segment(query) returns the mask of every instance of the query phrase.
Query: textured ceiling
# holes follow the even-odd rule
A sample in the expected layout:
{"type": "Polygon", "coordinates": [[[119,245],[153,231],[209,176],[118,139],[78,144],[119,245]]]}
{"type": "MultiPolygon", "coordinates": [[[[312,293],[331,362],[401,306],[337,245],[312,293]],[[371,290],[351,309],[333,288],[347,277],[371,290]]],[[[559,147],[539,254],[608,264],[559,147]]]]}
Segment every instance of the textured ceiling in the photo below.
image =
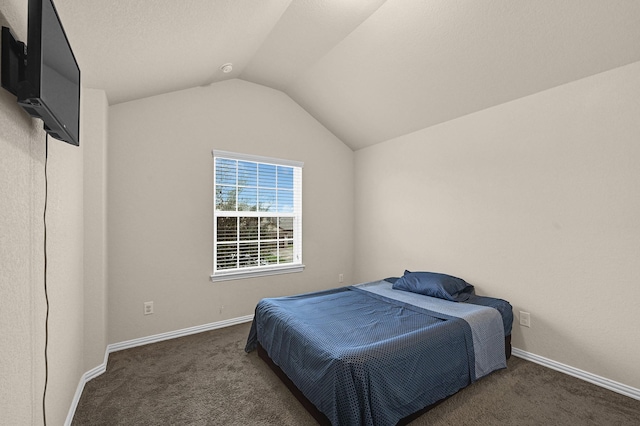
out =
{"type": "Polygon", "coordinates": [[[354,150],[396,137],[454,118],[640,60],[640,0],[236,0],[54,0],[82,70],[84,86],[104,89],[111,104],[216,82],[236,77],[284,91],[354,150]],[[226,75],[218,68],[227,61],[234,64],[234,71],[226,75]]]}

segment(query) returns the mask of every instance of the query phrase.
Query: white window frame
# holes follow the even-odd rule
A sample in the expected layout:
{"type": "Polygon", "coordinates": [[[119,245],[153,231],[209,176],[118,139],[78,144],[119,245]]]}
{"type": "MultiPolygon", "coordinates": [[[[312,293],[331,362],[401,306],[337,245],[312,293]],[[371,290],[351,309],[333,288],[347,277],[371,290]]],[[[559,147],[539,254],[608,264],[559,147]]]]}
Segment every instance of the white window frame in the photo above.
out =
{"type": "Polygon", "coordinates": [[[302,272],[306,266],[302,263],[302,174],[303,162],[260,156],[217,150],[213,150],[213,230],[213,272],[210,278],[214,282],[240,279],[281,274],[302,272]],[[276,265],[268,265],[216,270],[217,252],[217,217],[252,217],[265,216],[264,212],[243,211],[231,212],[224,212],[216,210],[215,199],[216,195],[216,158],[221,158],[280,166],[294,167],[294,204],[293,213],[276,213],[280,217],[294,217],[294,233],[293,240],[294,250],[292,263],[276,265]]]}

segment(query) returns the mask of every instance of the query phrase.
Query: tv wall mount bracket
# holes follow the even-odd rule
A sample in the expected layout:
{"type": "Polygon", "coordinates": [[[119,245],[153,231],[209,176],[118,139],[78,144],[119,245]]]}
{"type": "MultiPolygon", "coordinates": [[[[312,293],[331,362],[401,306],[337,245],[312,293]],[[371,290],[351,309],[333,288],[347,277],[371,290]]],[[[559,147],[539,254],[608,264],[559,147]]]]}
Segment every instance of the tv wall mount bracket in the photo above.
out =
{"type": "Polygon", "coordinates": [[[18,91],[19,83],[26,79],[25,75],[27,62],[27,47],[24,43],[19,41],[14,37],[9,28],[2,26],[1,57],[1,83],[2,87],[12,93],[13,95],[18,96],[18,91]]]}

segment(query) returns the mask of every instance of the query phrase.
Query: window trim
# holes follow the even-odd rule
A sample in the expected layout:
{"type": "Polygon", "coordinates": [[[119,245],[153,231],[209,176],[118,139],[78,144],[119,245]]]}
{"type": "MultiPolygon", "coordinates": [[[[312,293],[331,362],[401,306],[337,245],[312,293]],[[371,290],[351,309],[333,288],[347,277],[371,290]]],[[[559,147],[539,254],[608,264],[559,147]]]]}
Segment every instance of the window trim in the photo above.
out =
{"type": "Polygon", "coordinates": [[[210,276],[211,281],[214,282],[250,278],[283,274],[304,272],[305,264],[294,264],[292,265],[284,265],[286,266],[279,265],[271,267],[245,268],[246,270],[227,272],[219,272],[210,276]]]}
{"type": "MultiPolygon", "coordinates": [[[[300,262],[281,265],[250,267],[228,271],[224,270],[216,271],[215,268],[216,243],[215,236],[215,223],[216,219],[215,208],[215,199],[214,197],[213,214],[213,233],[212,237],[213,251],[213,256],[212,261],[214,266],[214,270],[210,276],[211,282],[216,282],[241,279],[283,274],[303,272],[306,266],[302,263],[302,225],[301,220],[302,212],[301,205],[299,210],[300,224],[299,235],[293,239],[298,242],[300,249],[300,262]]],[[[222,157],[242,161],[247,161],[259,163],[266,163],[303,169],[305,163],[298,161],[261,156],[218,150],[212,150],[212,157],[222,157]]],[[[212,176],[213,180],[213,190],[215,195],[215,171],[212,176]]],[[[300,202],[302,198],[302,188],[300,188],[300,202]]],[[[215,169],[215,160],[214,162],[214,171],[215,169]]]]}
{"type": "Polygon", "coordinates": [[[218,150],[212,150],[212,157],[223,157],[242,161],[246,161],[266,163],[274,164],[278,165],[295,167],[304,168],[304,162],[297,161],[270,157],[238,153],[228,151],[218,150]]]}

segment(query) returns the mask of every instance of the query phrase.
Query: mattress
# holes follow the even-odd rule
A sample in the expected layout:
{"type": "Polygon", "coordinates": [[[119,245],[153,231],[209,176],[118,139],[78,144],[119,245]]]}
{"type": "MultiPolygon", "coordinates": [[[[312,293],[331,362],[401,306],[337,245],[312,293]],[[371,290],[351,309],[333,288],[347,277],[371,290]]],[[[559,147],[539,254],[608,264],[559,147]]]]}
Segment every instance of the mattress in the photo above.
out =
{"type": "Polygon", "coordinates": [[[248,352],[260,344],[274,363],[278,366],[309,401],[335,425],[348,424],[395,424],[401,419],[456,392],[481,377],[506,366],[504,346],[505,318],[496,307],[450,302],[391,289],[390,282],[378,281],[371,283],[288,297],[264,299],[258,304],[246,348],[248,352]]]}

